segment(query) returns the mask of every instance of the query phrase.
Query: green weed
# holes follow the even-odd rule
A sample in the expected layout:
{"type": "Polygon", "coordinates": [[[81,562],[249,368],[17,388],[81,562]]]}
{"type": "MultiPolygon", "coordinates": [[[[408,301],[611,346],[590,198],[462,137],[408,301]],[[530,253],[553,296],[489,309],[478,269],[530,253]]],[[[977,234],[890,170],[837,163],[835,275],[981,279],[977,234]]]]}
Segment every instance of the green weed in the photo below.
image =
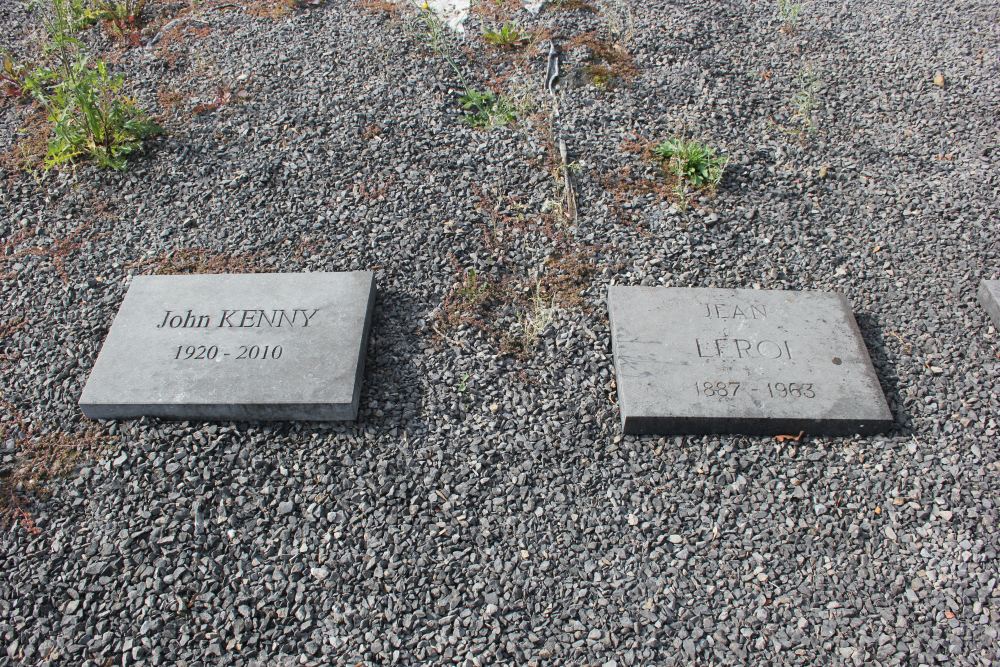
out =
{"type": "Polygon", "coordinates": [[[48,69],[41,74],[44,85],[33,88],[32,92],[45,109],[54,127],[44,164],[46,169],[73,163],[79,158],[91,158],[101,167],[121,170],[126,167],[128,157],[142,147],[143,140],[161,133],[161,128],[149,119],[133,100],[122,93],[123,76],[109,74],[106,63],[99,61],[92,67],[86,57],[81,56],[60,71],[48,69]]]}
{"type": "Polygon", "coordinates": [[[102,167],[120,170],[126,167],[128,156],[140,149],[144,140],[159,133],[160,129],[122,90],[124,79],[122,75],[112,75],[102,60],[92,65],[84,53],[82,43],[72,34],[78,23],[80,0],[52,0],[53,15],[49,25],[50,41],[45,48],[54,64],[34,70],[25,77],[24,87],[45,111],[53,127],[43,165],[47,169],[73,163],[79,158],[90,158],[102,167]]]}
{"type": "Polygon", "coordinates": [[[714,187],[720,182],[728,159],[717,155],[715,149],[697,141],[675,138],[660,143],[652,151],[678,179],[695,188],[714,187]]]}
{"type": "Polygon", "coordinates": [[[418,20],[422,27],[423,38],[431,50],[438,55],[444,55],[449,61],[453,68],[455,67],[447,53],[448,39],[447,28],[442,20],[426,5],[422,5],[415,3],[418,10],[418,20]]]}
{"type": "Polygon", "coordinates": [[[527,40],[527,36],[519,30],[515,24],[507,22],[497,31],[485,31],[482,38],[491,45],[500,48],[512,48],[522,44],[527,40]]]}
{"type": "Polygon", "coordinates": [[[652,154],[663,162],[664,169],[673,179],[673,189],[682,210],[686,209],[688,204],[688,188],[712,191],[721,181],[728,158],[718,156],[713,148],[694,140],[685,140],[678,137],[661,143],[652,149],[652,154]]]}
{"type": "Polygon", "coordinates": [[[49,25],[49,30],[52,37],[57,38],[62,35],[71,35],[97,24],[103,17],[101,10],[90,0],[51,0],[53,20],[49,25]]]}
{"type": "Polygon", "coordinates": [[[0,94],[6,97],[18,98],[27,96],[26,80],[32,67],[16,61],[10,52],[0,49],[0,94]]]}
{"type": "Polygon", "coordinates": [[[429,7],[415,2],[418,12],[418,21],[422,28],[423,38],[434,53],[443,57],[458,79],[463,91],[458,100],[464,112],[463,120],[472,127],[487,128],[502,126],[515,122],[518,114],[518,106],[510,97],[476,89],[471,87],[452,54],[451,44],[446,26],[429,7]]]}
{"type": "Polygon", "coordinates": [[[788,0],[778,0],[778,11],[779,17],[783,23],[782,30],[789,34],[795,31],[802,8],[802,4],[788,0]]]}
{"type": "Polygon", "coordinates": [[[466,89],[459,99],[459,103],[465,112],[464,121],[472,127],[483,128],[489,128],[507,125],[516,121],[516,108],[512,100],[502,95],[497,95],[489,91],[481,91],[473,89],[466,89]]]}
{"type": "Polygon", "coordinates": [[[818,94],[821,86],[819,79],[810,69],[805,69],[798,75],[797,90],[791,98],[791,105],[793,109],[793,116],[798,126],[798,132],[803,139],[806,134],[816,131],[817,126],[814,115],[819,106],[818,94]]]}
{"type": "Polygon", "coordinates": [[[102,19],[107,22],[104,26],[109,26],[120,35],[134,35],[134,40],[138,45],[139,37],[138,32],[141,26],[141,15],[148,0],[94,0],[94,4],[102,19]]]}

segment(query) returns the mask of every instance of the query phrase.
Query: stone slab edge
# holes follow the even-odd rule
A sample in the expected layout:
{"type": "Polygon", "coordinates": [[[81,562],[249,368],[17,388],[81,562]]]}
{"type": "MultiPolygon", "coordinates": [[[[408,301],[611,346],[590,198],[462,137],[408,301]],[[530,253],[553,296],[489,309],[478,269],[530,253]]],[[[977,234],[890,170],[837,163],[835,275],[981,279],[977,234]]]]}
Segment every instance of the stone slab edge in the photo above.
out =
{"type": "MultiPolygon", "coordinates": [[[[737,417],[729,418],[711,417],[627,416],[619,403],[619,410],[623,433],[627,435],[747,435],[772,436],[782,434],[775,431],[774,419],[737,417]]],[[[882,391],[881,418],[861,420],[853,419],[783,419],[787,435],[797,435],[801,431],[809,435],[830,436],[870,435],[884,432],[892,428],[895,421],[882,391]]],[[[867,360],[866,374],[877,386],[881,386],[849,301],[843,294],[833,292],[841,301],[851,329],[867,360]]],[[[611,290],[629,287],[620,285],[609,286],[606,304],[610,315],[612,311],[610,307],[611,290]]],[[[617,388],[623,386],[618,364],[613,362],[617,388]]],[[[612,360],[618,357],[616,337],[612,335],[612,360]]],[[[621,392],[617,391],[618,399],[621,402],[621,392]]]]}
{"type": "Polygon", "coordinates": [[[1000,302],[998,302],[998,295],[1000,295],[1000,280],[989,281],[987,280],[981,280],[977,295],[979,302],[987,312],[991,318],[995,326],[1000,327],[1000,302]]]}
{"type": "Polygon", "coordinates": [[[376,295],[374,272],[360,271],[368,274],[370,281],[365,319],[357,362],[353,393],[351,403],[259,403],[238,405],[212,404],[185,405],[171,404],[159,404],[83,403],[82,396],[79,405],[84,415],[91,419],[131,419],[145,416],[173,420],[216,421],[356,421],[359,410],[360,396],[376,295]]]}

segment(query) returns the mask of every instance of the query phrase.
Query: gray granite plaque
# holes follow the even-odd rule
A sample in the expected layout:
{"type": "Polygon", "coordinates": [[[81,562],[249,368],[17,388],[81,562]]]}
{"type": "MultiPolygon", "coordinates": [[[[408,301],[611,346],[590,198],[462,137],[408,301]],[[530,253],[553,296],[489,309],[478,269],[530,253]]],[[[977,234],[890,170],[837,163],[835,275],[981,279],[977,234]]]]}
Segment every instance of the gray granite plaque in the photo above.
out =
{"type": "Polygon", "coordinates": [[[979,287],[978,294],[978,298],[980,303],[990,316],[995,325],[1000,329],[1000,280],[982,280],[979,287]]]}
{"type": "Polygon", "coordinates": [[[288,420],[354,420],[357,416],[365,353],[374,300],[374,278],[372,272],[142,276],[134,278],[109,332],[79,401],[85,416],[102,419],[129,418],[145,415],[181,419],[288,420]]]}
{"type": "Polygon", "coordinates": [[[824,292],[808,292],[613,286],[609,290],[608,299],[619,402],[624,431],[630,434],[679,434],[740,433],[766,435],[804,432],[829,435],[878,432],[892,426],[892,418],[849,304],[842,295],[824,292]]]}

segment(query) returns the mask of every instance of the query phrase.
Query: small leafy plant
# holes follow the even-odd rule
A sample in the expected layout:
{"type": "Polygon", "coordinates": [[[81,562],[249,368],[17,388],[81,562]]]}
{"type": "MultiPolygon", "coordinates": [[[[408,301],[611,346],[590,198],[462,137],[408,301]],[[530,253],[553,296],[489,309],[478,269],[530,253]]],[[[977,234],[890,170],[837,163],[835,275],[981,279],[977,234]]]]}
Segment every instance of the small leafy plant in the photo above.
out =
{"type": "Polygon", "coordinates": [[[695,188],[716,187],[721,180],[728,159],[717,155],[716,150],[697,141],[675,138],[663,142],[654,148],[653,152],[680,181],[695,188]]]}
{"type": "MultiPolygon", "coordinates": [[[[124,76],[111,74],[103,60],[92,64],[84,52],[84,45],[75,35],[81,10],[93,10],[94,6],[81,0],[52,0],[53,13],[48,26],[50,38],[45,50],[48,54],[49,66],[36,68],[24,76],[23,87],[44,110],[52,129],[43,163],[45,169],[71,164],[81,158],[93,159],[99,166],[119,170],[126,168],[128,157],[141,148],[144,140],[162,131],[139,107],[134,100],[123,93],[124,76]]],[[[145,0],[122,0],[116,3],[130,10],[140,11],[145,0]]]]}
{"type": "MultiPolygon", "coordinates": [[[[446,25],[430,7],[426,2],[422,4],[415,2],[418,12],[418,22],[420,26],[421,38],[433,52],[439,55],[444,55],[447,60],[448,38],[446,25]]],[[[454,64],[450,63],[454,69],[454,64]]]]}
{"type": "Polygon", "coordinates": [[[106,28],[118,35],[130,38],[137,46],[139,42],[139,32],[142,25],[141,16],[148,0],[95,0],[95,7],[102,19],[106,28]]]}
{"type": "Polygon", "coordinates": [[[500,48],[512,48],[524,43],[528,37],[514,24],[507,21],[498,31],[486,31],[483,35],[483,39],[491,45],[500,48]]]}
{"type": "Polygon", "coordinates": [[[17,98],[28,96],[27,81],[30,68],[14,60],[12,54],[0,49],[0,93],[6,97],[17,98]]]}
{"type": "Polygon", "coordinates": [[[52,8],[56,19],[49,27],[54,38],[60,35],[73,34],[97,24],[103,17],[101,9],[91,0],[52,0],[52,8]]]}
{"type": "Polygon", "coordinates": [[[791,104],[793,108],[793,115],[798,125],[798,133],[802,139],[807,134],[815,131],[817,126],[814,115],[819,106],[818,94],[821,87],[819,79],[809,68],[802,70],[798,78],[798,89],[791,99],[791,104]]]}
{"type": "Polygon", "coordinates": [[[459,103],[465,112],[464,121],[472,127],[485,128],[503,126],[516,121],[516,110],[512,101],[503,95],[499,96],[490,91],[482,91],[474,89],[466,89],[459,99],[459,103]]]}
{"type": "MultiPolygon", "coordinates": [[[[526,107],[517,104],[510,98],[504,95],[499,95],[487,90],[479,90],[471,87],[452,53],[453,49],[445,24],[434,12],[426,1],[420,4],[419,0],[413,0],[418,11],[417,18],[422,38],[434,53],[442,57],[453,71],[460,84],[462,92],[458,101],[464,112],[463,121],[472,127],[481,128],[489,128],[507,125],[516,121],[519,110],[524,111],[526,107]]],[[[508,38],[510,33],[513,28],[508,28],[508,38]]]]}
{"type": "Polygon", "coordinates": [[[686,140],[679,137],[659,143],[652,151],[655,157],[662,161],[664,170],[673,178],[674,191],[681,209],[686,209],[688,202],[688,187],[711,192],[721,181],[728,158],[718,156],[713,148],[694,140],[686,140]]]}
{"type": "Polygon", "coordinates": [[[110,74],[104,61],[91,66],[86,57],[81,56],[62,71],[45,70],[40,77],[42,84],[34,87],[33,93],[46,110],[54,128],[44,163],[46,169],[72,163],[82,157],[92,158],[100,167],[122,170],[126,167],[128,156],[140,149],[144,140],[161,132],[159,126],[152,122],[133,100],[122,93],[123,76],[110,74]]]}
{"type": "Polygon", "coordinates": [[[781,30],[787,34],[790,34],[795,31],[802,8],[802,4],[788,0],[778,0],[778,10],[779,16],[783,24],[781,30]]]}

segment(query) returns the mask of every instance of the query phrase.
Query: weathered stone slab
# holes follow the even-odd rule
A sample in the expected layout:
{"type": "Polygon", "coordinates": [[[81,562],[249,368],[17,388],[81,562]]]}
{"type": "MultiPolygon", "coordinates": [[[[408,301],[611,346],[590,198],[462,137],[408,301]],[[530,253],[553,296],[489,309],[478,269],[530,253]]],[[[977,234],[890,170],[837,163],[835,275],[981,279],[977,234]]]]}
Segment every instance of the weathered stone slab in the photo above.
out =
{"type": "Polygon", "coordinates": [[[804,432],[829,435],[877,432],[891,427],[893,420],[847,300],[841,294],[810,292],[612,286],[608,298],[619,401],[624,432],[631,434],[677,434],[742,433],[763,435],[804,432]]]}
{"type": "Polygon", "coordinates": [[[356,420],[374,298],[374,275],[370,272],[331,273],[144,276],[134,278],[109,332],[79,401],[85,416],[102,419],[129,418],[145,415],[179,419],[262,420],[356,420]]]}
{"type": "Polygon", "coordinates": [[[978,294],[978,298],[980,303],[990,316],[995,325],[1000,329],[1000,280],[982,280],[979,287],[978,294]]]}

